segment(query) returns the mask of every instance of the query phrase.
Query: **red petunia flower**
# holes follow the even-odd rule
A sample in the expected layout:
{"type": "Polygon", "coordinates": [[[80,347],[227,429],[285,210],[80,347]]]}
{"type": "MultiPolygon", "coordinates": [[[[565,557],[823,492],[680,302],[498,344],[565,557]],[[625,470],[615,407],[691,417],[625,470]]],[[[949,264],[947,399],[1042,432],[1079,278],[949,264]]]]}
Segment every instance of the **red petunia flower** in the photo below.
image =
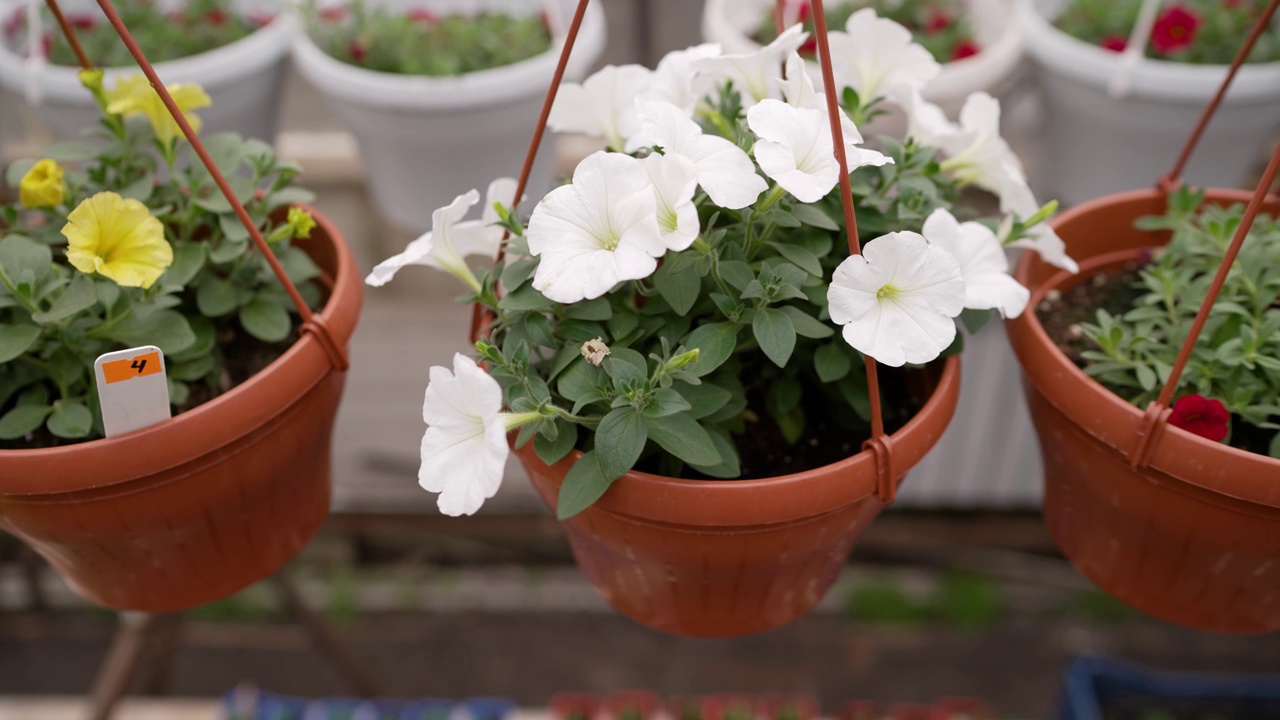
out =
{"type": "Polygon", "coordinates": [[[206,14],[205,19],[210,25],[219,26],[225,24],[227,17],[225,12],[220,9],[215,8],[206,14]]]}
{"type": "Polygon", "coordinates": [[[957,44],[951,56],[951,60],[954,61],[973,56],[978,54],[981,49],[977,43],[970,39],[966,39],[957,44]]]}
{"type": "Polygon", "coordinates": [[[414,8],[407,13],[408,19],[414,22],[418,22],[428,25],[433,25],[437,23],[439,19],[437,15],[424,8],[414,8]]]}
{"type": "Polygon", "coordinates": [[[1219,443],[1228,436],[1230,415],[1221,401],[1211,398],[1206,398],[1198,394],[1191,394],[1180,397],[1175,401],[1169,421],[1174,426],[1219,443]]]}
{"type": "Polygon", "coordinates": [[[1103,48],[1117,53],[1122,52],[1127,48],[1127,39],[1123,36],[1112,34],[1104,37],[1099,44],[1103,48]]]}
{"type": "Polygon", "coordinates": [[[353,40],[350,44],[348,48],[349,53],[353,59],[358,62],[363,60],[367,53],[367,49],[363,43],[358,40],[353,40]]]}
{"type": "Polygon", "coordinates": [[[80,30],[88,30],[93,28],[96,23],[94,16],[80,13],[73,14],[67,13],[66,18],[67,22],[72,28],[80,30]]]}
{"type": "Polygon", "coordinates": [[[1156,21],[1153,27],[1151,41],[1157,51],[1166,55],[1189,46],[1194,42],[1196,32],[1201,21],[1200,16],[1182,5],[1175,5],[1163,13],[1156,21]]]}
{"type": "Polygon", "coordinates": [[[933,8],[930,11],[925,23],[924,30],[926,34],[932,34],[944,31],[952,25],[953,19],[946,11],[940,8],[933,8]]]}
{"type": "Polygon", "coordinates": [[[265,26],[271,23],[275,17],[273,13],[262,11],[251,11],[246,14],[246,19],[255,26],[265,26]]]}
{"type": "Polygon", "coordinates": [[[337,5],[326,8],[320,10],[318,14],[321,19],[327,22],[338,22],[345,19],[347,11],[345,6],[341,5],[337,5]]]}

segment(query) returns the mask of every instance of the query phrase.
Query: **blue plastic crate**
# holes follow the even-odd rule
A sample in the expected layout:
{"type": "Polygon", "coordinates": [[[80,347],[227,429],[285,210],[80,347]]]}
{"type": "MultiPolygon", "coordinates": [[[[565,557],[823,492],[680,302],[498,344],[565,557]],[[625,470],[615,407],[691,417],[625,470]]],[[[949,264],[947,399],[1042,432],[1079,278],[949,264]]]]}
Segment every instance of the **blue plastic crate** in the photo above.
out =
{"type": "Polygon", "coordinates": [[[516,708],[516,703],[506,698],[479,697],[460,701],[435,698],[423,698],[408,700],[384,699],[363,699],[342,697],[306,698],[268,693],[247,685],[232,690],[223,696],[222,704],[225,720],[505,720],[516,708]]]}
{"type": "Polygon", "coordinates": [[[1057,720],[1204,720],[1280,720],[1280,675],[1241,675],[1156,671],[1133,664],[1100,657],[1084,657],[1076,660],[1066,670],[1057,720]]]}

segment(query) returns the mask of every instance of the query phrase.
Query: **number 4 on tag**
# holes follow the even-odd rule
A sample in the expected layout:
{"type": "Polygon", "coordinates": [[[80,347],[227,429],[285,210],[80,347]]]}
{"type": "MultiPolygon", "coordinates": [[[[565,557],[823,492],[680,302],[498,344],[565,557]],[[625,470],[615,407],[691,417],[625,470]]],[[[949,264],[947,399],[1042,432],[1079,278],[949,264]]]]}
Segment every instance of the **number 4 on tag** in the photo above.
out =
{"type": "Polygon", "coordinates": [[[167,380],[162,352],[156,346],[143,346],[104,354],[95,361],[95,372],[105,434],[110,437],[138,430],[171,418],[167,380]]]}

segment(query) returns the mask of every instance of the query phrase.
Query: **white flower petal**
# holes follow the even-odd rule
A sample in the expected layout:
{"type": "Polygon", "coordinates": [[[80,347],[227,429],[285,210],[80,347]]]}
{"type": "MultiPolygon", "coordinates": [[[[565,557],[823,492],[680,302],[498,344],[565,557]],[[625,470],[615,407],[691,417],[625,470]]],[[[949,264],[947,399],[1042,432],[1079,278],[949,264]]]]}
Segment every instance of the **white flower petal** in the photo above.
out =
{"type": "Polygon", "coordinates": [[[658,63],[648,87],[641,95],[643,99],[667,102],[680,108],[687,114],[691,114],[699,100],[711,91],[710,80],[703,78],[694,68],[694,63],[703,59],[717,57],[722,53],[719,44],[707,43],[682,50],[677,50],[669,53],[658,63]]]}
{"type": "Polygon", "coordinates": [[[923,235],[930,244],[950,252],[958,262],[965,282],[965,307],[973,309],[998,309],[1005,317],[1017,317],[1024,309],[1029,299],[1029,290],[1021,285],[1008,274],[1009,264],[1002,245],[992,230],[977,222],[960,223],[946,209],[937,209],[927,218],[923,227],[923,235]]]}
{"type": "Polygon", "coordinates": [[[798,49],[808,37],[800,25],[793,25],[777,37],[773,42],[757,51],[745,54],[729,54],[697,60],[692,65],[693,69],[716,79],[718,85],[723,85],[724,81],[732,81],[734,89],[741,95],[743,109],[748,108],[763,99],[777,97],[780,86],[778,69],[789,55],[798,49]]]}
{"type": "Polygon", "coordinates": [[[384,261],[375,267],[366,278],[366,283],[375,287],[384,285],[391,280],[400,269],[409,265],[423,265],[446,271],[453,266],[461,263],[461,256],[451,242],[451,234],[454,224],[461,221],[479,200],[479,193],[474,189],[456,198],[450,205],[433,211],[432,229],[409,244],[403,252],[384,261]]]}
{"type": "Polygon", "coordinates": [[[421,443],[420,486],[429,491],[439,493],[438,504],[441,511],[450,515],[473,514],[485,500],[494,495],[500,485],[509,451],[504,421],[501,414],[502,392],[498,383],[466,356],[457,353],[454,358],[453,372],[438,366],[430,369],[431,378],[424,397],[423,417],[429,425],[421,443]]]}
{"type": "Polygon", "coordinates": [[[900,232],[886,235],[865,244],[862,255],[849,257],[836,270],[828,294],[830,313],[833,321],[844,326],[842,335],[851,346],[887,365],[899,366],[905,363],[923,363],[934,359],[950,345],[955,335],[954,317],[964,308],[965,284],[957,261],[948,251],[932,246],[916,233],[900,232]]]}
{"type": "Polygon", "coordinates": [[[1039,253],[1044,261],[1054,266],[1068,271],[1074,274],[1079,272],[1079,266],[1072,258],[1067,255],[1064,242],[1049,225],[1041,224],[1032,228],[1028,231],[1029,237],[1012,242],[1011,247],[1031,249],[1039,253]]]}
{"type": "Polygon", "coordinates": [[[549,127],[559,132],[577,132],[597,137],[603,137],[611,148],[621,149],[638,127],[634,111],[634,102],[647,88],[653,73],[643,66],[633,64],[621,66],[606,66],[582,83],[562,83],[548,120],[549,127]]]}
{"type": "Polygon", "coordinates": [[[834,69],[840,85],[853,87],[865,103],[879,96],[900,105],[907,103],[912,89],[921,89],[941,71],[941,67],[927,50],[913,41],[910,31],[894,21],[878,17],[873,8],[865,8],[854,13],[846,23],[846,33],[832,32],[829,38],[834,69]]]}
{"type": "MultiPolygon", "coordinates": [[[[486,191],[486,198],[482,216],[482,224],[491,225],[501,220],[494,208],[495,203],[500,204],[509,209],[514,208],[518,203],[515,198],[515,194],[518,187],[518,182],[516,178],[505,177],[492,180],[486,191]]],[[[499,235],[503,232],[499,229],[499,235]]]]}
{"type": "Polygon", "coordinates": [[[666,155],[681,155],[696,165],[698,183],[716,205],[730,209],[738,209],[751,205],[768,186],[756,171],[755,165],[745,151],[725,138],[704,134],[699,126],[679,109],[669,103],[641,100],[636,103],[641,130],[629,145],[629,152],[642,147],[660,146],[666,155]]]}
{"type": "Polygon", "coordinates": [[[645,159],[644,164],[654,188],[658,223],[662,239],[668,250],[680,251],[689,247],[699,235],[700,227],[698,212],[693,200],[697,184],[697,167],[692,161],[678,154],[664,155],[654,153],[645,159]]]}
{"type": "Polygon", "coordinates": [[[534,276],[533,287],[557,302],[570,303],[601,296],[620,281],[647,278],[656,268],[656,261],[667,249],[660,234],[656,210],[655,192],[643,162],[627,155],[601,151],[583,160],[575,171],[572,184],[558,188],[547,194],[534,210],[527,231],[530,254],[541,257],[534,276]]]}
{"type": "Polygon", "coordinates": [[[758,137],[754,152],[762,170],[801,202],[816,202],[832,190],[839,181],[839,167],[833,151],[833,145],[823,112],[817,109],[797,108],[777,100],[765,100],[750,109],[747,114],[749,127],[758,137]]]}

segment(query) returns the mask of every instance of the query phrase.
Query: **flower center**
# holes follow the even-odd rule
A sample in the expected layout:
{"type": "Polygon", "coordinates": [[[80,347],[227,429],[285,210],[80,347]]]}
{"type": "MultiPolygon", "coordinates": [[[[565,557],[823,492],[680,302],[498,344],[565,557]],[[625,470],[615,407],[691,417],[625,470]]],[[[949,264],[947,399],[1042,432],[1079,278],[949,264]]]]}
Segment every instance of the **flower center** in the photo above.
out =
{"type": "Polygon", "coordinates": [[[620,241],[620,235],[614,230],[610,228],[603,234],[596,237],[596,239],[603,249],[610,251],[615,251],[620,241]]]}
{"type": "Polygon", "coordinates": [[[900,289],[891,284],[886,284],[877,290],[876,296],[878,301],[884,302],[893,300],[901,293],[900,289]]]}

